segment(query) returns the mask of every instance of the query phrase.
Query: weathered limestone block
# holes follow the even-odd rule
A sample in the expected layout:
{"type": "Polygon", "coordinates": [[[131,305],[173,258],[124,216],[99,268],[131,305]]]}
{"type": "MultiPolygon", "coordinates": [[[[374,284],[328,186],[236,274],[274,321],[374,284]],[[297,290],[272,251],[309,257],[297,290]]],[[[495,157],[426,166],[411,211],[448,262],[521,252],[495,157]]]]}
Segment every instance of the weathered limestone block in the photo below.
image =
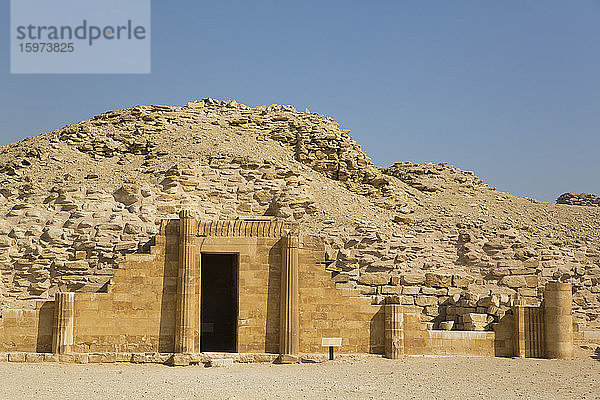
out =
{"type": "Polygon", "coordinates": [[[86,261],[82,260],[78,260],[76,261],[66,261],[64,264],[64,268],[68,270],[77,271],[87,271],[89,268],[89,263],[86,261]]]}
{"type": "Polygon", "coordinates": [[[444,288],[443,288],[422,287],[421,292],[421,293],[425,295],[446,296],[448,293],[448,289],[444,288]]]}
{"type": "Polygon", "coordinates": [[[49,226],[44,229],[44,233],[41,235],[40,239],[52,243],[59,243],[61,242],[63,238],[64,232],[62,228],[60,228],[49,226]]]}
{"type": "Polygon", "coordinates": [[[429,272],[425,274],[425,281],[426,285],[434,287],[448,287],[452,286],[452,279],[453,279],[452,275],[448,274],[430,273],[429,272]]]}
{"type": "Polygon", "coordinates": [[[448,321],[444,321],[439,323],[439,327],[442,331],[443,330],[449,331],[453,329],[455,322],[454,320],[450,320],[448,321]]]}
{"type": "Polygon", "coordinates": [[[520,288],[525,287],[527,286],[527,282],[524,276],[516,275],[507,275],[502,278],[499,282],[500,285],[504,285],[513,288],[520,288]]]}
{"type": "Polygon", "coordinates": [[[440,315],[440,310],[439,306],[435,305],[430,305],[432,306],[426,306],[423,311],[425,315],[431,316],[435,316],[433,317],[440,315]]]}
{"type": "Polygon", "coordinates": [[[26,356],[26,362],[31,363],[39,363],[44,361],[44,354],[42,353],[27,353],[26,356]]]}
{"type": "Polygon", "coordinates": [[[114,198],[117,202],[122,203],[128,206],[137,202],[142,198],[140,185],[134,182],[127,182],[113,194],[114,198]]]}
{"type": "Polygon", "coordinates": [[[402,294],[405,295],[416,295],[420,293],[421,289],[421,287],[417,286],[403,286],[402,289],[402,294]]]}
{"type": "Polygon", "coordinates": [[[11,362],[19,362],[21,363],[26,362],[26,354],[28,353],[22,352],[12,352],[8,354],[8,361],[11,362]]]}
{"type": "Polygon", "coordinates": [[[425,275],[413,273],[409,273],[411,274],[403,274],[402,277],[402,284],[405,285],[420,285],[425,284],[425,275]]]}
{"type": "Polygon", "coordinates": [[[374,286],[381,285],[387,285],[390,280],[390,275],[385,272],[374,272],[372,273],[363,273],[359,276],[358,281],[361,284],[374,286]]]}
{"type": "Polygon", "coordinates": [[[143,233],[144,229],[144,225],[140,223],[130,222],[129,222],[125,224],[124,229],[124,233],[129,234],[138,234],[143,233]]]}
{"type": "Polygon", "coordinates": [[[0,248],[7,248],[12,246],[14,242],[15,241],[11,238],[7,236],[0,236],[0,248]]]}
{"type": "Polygon", "coordinates": [[[386,295],[398,295],[402,294],[402,286],[395,286],[387,285],[381,287],[381,294],[386,295]]]}
{"type": "Polygon", "coordinates": [[[489,323],[487,314],[468,313],[463,316],[463,323],[465,330],[482,331],[486,330],[489,323]]]}
{"type": "Polygon", "coordinates": [[[471,276],[459,274],[455,274],[453,275],[452,276],[452,286],[454,286],[460,288],[467,288],[469,284],[473,283],[476,279],[471,276]]]}
{"type": "Polygon", "coordinates": [[[419,295],[415,297],[415,304],[422,307],[429,306],[437,305],[438,304],[438,300],[436,296],[419,295]]]}

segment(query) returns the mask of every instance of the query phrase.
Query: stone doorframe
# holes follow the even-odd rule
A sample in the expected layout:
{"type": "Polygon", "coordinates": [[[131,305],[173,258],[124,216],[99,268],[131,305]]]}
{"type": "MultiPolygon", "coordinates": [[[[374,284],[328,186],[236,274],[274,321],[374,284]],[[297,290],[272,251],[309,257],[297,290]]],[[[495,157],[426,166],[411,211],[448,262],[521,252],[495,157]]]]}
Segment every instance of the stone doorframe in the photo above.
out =
{"type": "Polygon", "coordinates": [[[279,351],[283,360],[289,359],[284,356],[297,356],[299,349],[298,271],[298,256],[299,238],[296,232],[291,232],[283,221],[269,220],[261,221],[238,220],[207,222],[198,222],[193,216],[191,210],[181,210],[180,215],[179,232],[180,236],[177,287],[177,311],[175,333],[175,353],[198,353],[200,349],[200,300],[201,280],[200,265],[202,253],[222,253],[237,254],[240,265],[251,256],[249,238],[264,237],[281,238],[282,246],[280,324],[280,332],[279,351]]]}

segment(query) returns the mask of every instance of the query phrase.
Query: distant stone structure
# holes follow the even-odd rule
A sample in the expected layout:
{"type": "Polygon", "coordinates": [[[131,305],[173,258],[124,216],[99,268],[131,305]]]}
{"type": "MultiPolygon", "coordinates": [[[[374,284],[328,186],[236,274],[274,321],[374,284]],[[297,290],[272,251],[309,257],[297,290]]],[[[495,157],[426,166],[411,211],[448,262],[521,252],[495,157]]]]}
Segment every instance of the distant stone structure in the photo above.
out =
{"type": "Polygon", "coordinates": [[[579,194],[572,192],[568,192],[570,193],[565,193],[558,197],[556,201],[557,204],[564,204],[584,206],[600,206],[600,197],[596,195],[592,194],[584,193],[579,194]]]}

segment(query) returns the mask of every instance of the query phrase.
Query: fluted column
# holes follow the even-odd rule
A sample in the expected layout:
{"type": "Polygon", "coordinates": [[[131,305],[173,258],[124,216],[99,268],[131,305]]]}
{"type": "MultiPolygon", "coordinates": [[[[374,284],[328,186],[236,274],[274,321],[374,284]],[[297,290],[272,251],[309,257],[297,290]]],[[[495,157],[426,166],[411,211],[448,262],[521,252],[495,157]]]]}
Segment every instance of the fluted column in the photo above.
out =
{"type": "Polygon", "coordinates": [[[74,293],[56,293],[55,298],[55,311],[53,331],[53,335],[52,352],[56,354],[66,354],[71,352],[74,341],[74,293]]]}
{"type": "Polygon", "coordinates": [[[390,303],[384,305],[385,319],[384,323],[385,337],[385,354],[386,358],[397,359],[404,355],[404,341],[403,318],[403,314],[402,305],[395,303],[390,303]]]}
{"type": "Polygon", "coordinates": [[[299,341],[298,281],[298,254],[299,240],[298,236],[289,234],[283,237],[282,244],[282,254],[283,258],[281,274],[281,307],[280,330],[280,354],[285,355],[298,355],[299,341]]]}
{"type": "Polygon", "coordinates": [[[524,306],[519,304],[513,307],[514,327],[514,357],[525,358],[526,353],[525,348],[526,341],[525,340],[525,313],[524,306]]]}
{"type": "Polygon", "coordinates": [[[190,210],[182,210],[180,213],[180,232],[179,255],[177,297],[177,314],[175,340],[175,353],[197,353],[199,349],[199,269],[194,242],[194,238],[196,235],[197,223],[190,210]]]}
{"type": "Polygon", "coordinates": [[[545,348],[545,354],[546,358],[555,358],[564,359],[573,357],[572,295],[572,285],[568,283],[547,283],[545,288],[544,297],[545,348]]]}

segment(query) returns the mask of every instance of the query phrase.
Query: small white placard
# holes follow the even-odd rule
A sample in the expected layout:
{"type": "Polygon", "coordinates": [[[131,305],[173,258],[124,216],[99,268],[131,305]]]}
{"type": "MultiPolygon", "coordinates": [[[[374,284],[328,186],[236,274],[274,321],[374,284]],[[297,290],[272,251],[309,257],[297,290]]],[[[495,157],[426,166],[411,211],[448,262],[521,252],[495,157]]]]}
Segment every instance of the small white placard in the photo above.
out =
{"type": "Polygon", "coordinates": [[[322,347],[338,347],[342,346],[342,338],[322,338],[322,347]]]}

